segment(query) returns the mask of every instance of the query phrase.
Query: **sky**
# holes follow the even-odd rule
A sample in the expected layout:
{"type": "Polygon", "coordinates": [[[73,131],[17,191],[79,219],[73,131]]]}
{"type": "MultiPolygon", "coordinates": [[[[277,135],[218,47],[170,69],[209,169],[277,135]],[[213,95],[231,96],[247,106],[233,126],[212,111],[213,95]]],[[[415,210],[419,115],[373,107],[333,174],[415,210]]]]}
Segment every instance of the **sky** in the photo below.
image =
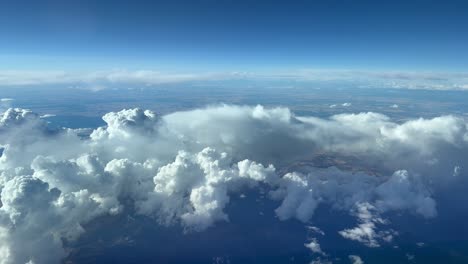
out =
{"type": "Polygon", "coordinates": [[[71,70],[75,71],[121,69],[135,70],[152,69],[180,72],[189,71],[242,71],[308,69],[397,70],[406,71],[439,71],[462,72],[468,70],[468,1],[231,1],[227,0],[169,1],[86,1],[65,1],[47,0],[43,1],[3,0],[0,4],[0,70],[71,70]]]}
{"type": "MultiPolygon", "coordinates": [[[[434,263],[449,263],[453,259],[466,260],[468,235],[467,159],[468,155],[468,116],[464,102],[468,88],[468,1],[282,1],[174,0],[170,1],[70,0],[0,0],[0,264],[48,264],[73,262],[78,249],[89,262],[97,254],[110,255],[114,261],[127,261],[119,256],[140,257],[149,249],[156,262],[173,262],[170,253],[185,259],[197,258],[198,248],[209,251],[208,260],[220,263],[237,263],[217,256],[252,257],[253,262],[271,263],[262,259],[277,256],[293,260],[300,254],[317,263],[339,260],[370,263],[368,251],[390,252],[408,261],[426,264],[422,255],[434,263]],[[399,93],[393,89],[441,90],[445,92],[399,93]],[[300,228],[298,239],[288,226],[300,228]],[[151,240],[139,240],[131,234],[147,236],[151,240]],[[245,207],[232,207],[245,198],[245,207]],[[160,233],[145,232],[146,225],[160,233]],[[61,127],[65,121],[77,128],[61,127]],[[449,258],[439,262],[436,254],[449,258]],[[85,241],[97,241],[97,248],[85,241]],[[377,88],[383,92],[363,90],[377,88]],[[364,88],[355,94],[353,88],[364,88]],[[235,250],[224,250],[225,244],[235,250]]],[[[381,257],[395,264],[403,262],[381,257]]]]}

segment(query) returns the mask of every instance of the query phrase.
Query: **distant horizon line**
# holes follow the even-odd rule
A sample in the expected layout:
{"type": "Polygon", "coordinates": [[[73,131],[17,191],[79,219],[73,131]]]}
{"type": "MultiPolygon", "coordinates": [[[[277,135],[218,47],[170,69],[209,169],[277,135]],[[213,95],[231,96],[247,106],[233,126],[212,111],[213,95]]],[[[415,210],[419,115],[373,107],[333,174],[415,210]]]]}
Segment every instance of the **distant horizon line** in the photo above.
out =
{"type": "Polygon", "coordinates": [[[300,83],[309,82],[341,82],[353,84],[357,87],[370,87],[375,86],[386,88],[422,89],[435,90],[468,90],[468,72],[426,71],[391,71],[369,70],[303,68],[292,70],[235,71],[170,71],[117,69],[94,71],[36,70],[0,70],[0,87],[51,85],[59,84],[64,85],[74,85],[78,84],[91,87],[106,86],[121,84],[138,84],[148,86],[175,83],[192,83],[241,81],[282,82],[300,83]]]}

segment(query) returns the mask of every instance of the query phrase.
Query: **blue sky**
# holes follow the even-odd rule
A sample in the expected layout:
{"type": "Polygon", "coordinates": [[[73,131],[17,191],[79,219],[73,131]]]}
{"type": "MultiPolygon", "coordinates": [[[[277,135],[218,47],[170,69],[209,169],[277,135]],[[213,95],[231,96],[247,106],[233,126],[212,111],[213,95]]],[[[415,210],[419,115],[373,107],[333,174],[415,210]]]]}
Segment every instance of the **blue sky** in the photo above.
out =
{"type": "Polygon", "coordinates": [[[175,71],[239,71],[316,68],[325,69],[395,70],[408,71],[464,71],[468,69],[468,1],[230,1],[224,0],[160,1],[41,1],[4,0],[0,2],[0,70],[29,70],[48,69],[53,70],[152,69],[175,71]]]}

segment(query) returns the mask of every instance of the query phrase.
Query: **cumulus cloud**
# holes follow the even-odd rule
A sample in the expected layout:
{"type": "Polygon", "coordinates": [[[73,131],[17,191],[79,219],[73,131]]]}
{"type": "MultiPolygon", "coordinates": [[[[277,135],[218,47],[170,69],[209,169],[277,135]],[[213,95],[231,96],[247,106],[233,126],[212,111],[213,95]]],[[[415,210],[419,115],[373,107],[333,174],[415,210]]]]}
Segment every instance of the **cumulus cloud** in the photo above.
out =
{"type": "Polygon", "coordinates": [[[313,240],[308,243],[304,244],[306,248],[310,249],[313,253],[322,254],[323,254],[323,252],[320,247],[320,245],[315,238],[314,240],[313,240]]]}
{"type": "Polygon", "coordinates": [[[326,255],[322,250],[318,241],[316,238],[312,238],[308,243],[304,244],[305,247],[309,249],[314,253],[322,255],[326,255]]]}
{"type": "Polygon", "coordinates": [[[376,211],[375,207],[368,203],[360,203],[356,205],[355,214],[359,222],[358,226],[350,229],[346,229],[338,232],[340,235],[348,239],[357,241],[362,243],[369,247],[380,247],[380,241],[391,242],[393,238],[397,233],[391,229],[387,230],[377,231],[377,225],[383,225],[388,224],[386,220],[381,218],[376,211]]]}
{"type": "Polygon", "coordinates": [[[454,167],[453,172],[453,176],[455,176],[455,177],[460,175],[462,171],[462,170],[461,166],[458,166],[458,165],[454,167]]]}
{"type": "Polygon", "coordinates": [[[364,262],[361,258],[360,256],[354,255],[349,255],[348,257],[350,260],[352,264],[364,264],[364,262]]]}
{"type": "Polygon", "coordinates": [[[410,175],[407,171],[401,170],[402,171],[397,171],[384,183],[377,187],[376,191],[380,199],[376,202],[379,207],[384,210],[391,209],[410,209],[428,218],[435,217],[437,213],[436,204],[430,193],[420,181],[418,177],[410,175]]]}
{"type": "Polygon", "coordinates": [[[158,172],[154,178],[155,187],[148,199],[141,204],[142,212],[149,213],[163,211],[167,223],[176,218],[180,218],[186,227],[202,230],[207,228],[216,221],[229,219],[223,210],[229,200],[228,192],[240,189],[244,185],[248,187],[253,187],[259,182],[270,183],[275,180],[275,168],[271,165],[267,167],[248,160],[243,160],[231,165],[232,161],[226,153],[217,153],[214,149],[206,148],[200,152],[193,155],[182,151],[178,153],[174,162],[160,167],[158,172]]]}
{"type": "MultiPolygon", "coordinates": [[[[233,194],[239,195],[250,189],[266,188],[270,199],[277,201],[276,215],[280,220],[297,219],[305,223],[311,222],[318,207],[327,206],[356,218],[357,226],[337,231],[341,236],[375,247],[390,240],[398,233],[389,227],[389,221],[384,218],[385,214],[393,212],[406,212],[429,218],[437,216],[437,203],[433,195],[441,184],[454,184],[463,177],[445,177],[452,175],[456,164],[461,164],[468,151],[468,129],[465,119],[452,116],[443,116],[431,119],[419,119],[396,123],[386,116],[374,113],[346,114],[336,115],[326,119],[297,116],[286,108],[272,108],[222,105],[161,116],[149,110],[129,109],[104,115],[105,126],[83,135],[81,130],[51,128],[46,120],[29,110],[13,108],[4,111],[0,117],[0,263],[59,263],[66,255],[63,242],[77,239],[85,231],[86,223],[101,216],[111,216],[126,211],[129,201],[137,214],[153,217],[160,225],[182,225],[187,232],[202,231],[221,221],[230,221],[226,209],[233,194]]],[[[317,240],[312,238],[304,245],[316,253],[323,252],[317,240]]],[[[320,235],[326,234],[317,227],[310,227],[311,232],[320,235]]],[[[317,257],[316,261],[327,261],[317,257]]]]}

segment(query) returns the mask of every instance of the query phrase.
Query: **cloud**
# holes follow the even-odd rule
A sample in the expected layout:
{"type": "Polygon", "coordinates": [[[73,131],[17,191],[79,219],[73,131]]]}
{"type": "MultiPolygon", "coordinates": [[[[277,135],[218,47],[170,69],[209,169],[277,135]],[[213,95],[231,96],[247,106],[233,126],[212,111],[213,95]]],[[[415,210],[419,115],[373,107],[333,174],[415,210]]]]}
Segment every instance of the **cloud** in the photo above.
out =
{"type": "Polygon", "coordinates": [[[316,238],[312,238],[308,243],[304,244],[305,247],[309,249],[314,253],[322,255],[326,255],[322,250],[318,241],[316,238]]]}
{"type": "Polygon", "coordinates": [[[314,226],[309,226],[306,228],[310,231],[309,232],[318,234],[324,236],[325,234],[326,233],[319,228],[314,226]]]}
{"type": "Polygon", "coordinates": [[[332,262],[330,260],[319,257],[316,258],[309,263],[311,264],[331,264],[332,262]]]}
{"type": "Polygon", "coordinates": [[[392,209],[396,209],[400,210],[405,209],[410,209],[428,218],[435,217],[437,213],[435,200],[431,196],[430,192],[426,188],[420,181],[420,179],[410,174],[404,170],[397,171],[384,183],[377,187],[376,191],[379,197],[377,203],[378,207],[384,210],[392,209]]]}
{"type": "Polygon", "coordinates": [[[408,253],[406,255],[408,261],[410,261],[410,262],[414,261],[415,257],[415,255],[408,253]]]}
{"type": "MultiPolygon", "coordinates": [[[[453,175],[456,164],[461,164],[468,153],[468,126],[463,118],[452,116],[410,120],[402,123],[393,122],[389,117],[375,113],[341,114],[325,119],[308,116],[297,116],[286,108],[273,108],[221,105],[160,116],[150,110],[128,109],[103,115],[106,126],[95,129],[86,136],[79,130],[52,127],[37,114],[29,110],[14,108],[6,110],[0,117],[0,201],[0,263],[59,263],[66,255],[65,242],[80,238],[88,221],[129,211],[129,200],[136,214],[151,217],[160,225],[182,225],[187,232],[203,231],[221,221],[230,221],[226,209],[233,195],[237,197],[249,190],[265,189],[268,197],[277,203],[275,213],[279,220],[297,219],[309,225],[319,206],[329,207],[338,212],[348,214],[356,220],[357,226],[336,231],[344,237],[374,247],[391,240],[397,234],[385,216],[393,212],[414,214],[423,218],[437,217],[438,212],[436,194],[452,184],[458,184],[464,177],[446,177],[453,175]]],[[[312,251],[323,252],[317,240],[311,239],[306,244],[312,251]]],[[[324,232],[316,227],[310,229],[317,234],[325,236],[324,232]]],[[[315,261],[327,261],[319,258],[315,261]]]]}
{"type": "Polygon", "coordinates": [[[15,100],[11,98],[0,98],[0,112],[2,112],[6,110],[12,106],[12,102],[15,100]]]}
{"type": "Polygon", "coordinates": [[[127,71],[129,70],[117,70],[86,72],[47,71],[19,71],[9,70],[7,71],[0,71],[0,86],[25,86],[62,84],[67,84],[72,85],[72,87],[89,89],[93,91],[99,91],[105,89],[105,84],[114,84],[118,83],[123,84],[133,83],[146,84],[177,83],[179,82],[200,81],[223,80],[234,78],[239,78],[240,74],[233,72],[209,73],[172,73],[147,70],[127,71]]]}
{"type": "Polygon", "coordinates": [[[43,114],[45,115],[41,115],[40,118],[47,118],[54,117],[57,115],[53,114],[43,114]]]}
{"type": "Polygon", "coordinates": [[[362,260],[360,256],[354,255],[349,255],[348,257],[352,264],[364,264],[364,261],[362,260]]]}
{"type": "Polygon", "coordinates": [[[87,71],[75,72],[43,70],[29,71],[7,70],[0,71],[0,87],[47,85],[66,85],[70,87],[95,91],[100,91],[116,84],[126,84],[153,85],[173,83],[185,83],[190,82],[207,84],[213,81],[239,80],[257,82],[274,82],[278,81],[295,83],[300,82],[317,82],[326,83],[333,82],[349,84],[354,87],[367,88],[417,89],[430,90],[468,90],[468,74],[463,72],[411,72],[377,71],[338,70],[320,69],[299,69],[287,71],[273,71],[269,72],[259,71],[246,72],[230,71],[190,72],[166,72],[154,70],[139,70],[113,69],[105,71],[87,71]]]}
{"type": "Polygon", "coordinates": [[[169,223],[174,219],[180,219],[185,226],[197,230],[203,230],[220,220],[227,220],[228,216],[222,211],[229,201],[228,192],[243,186],[254,186],[259,182],[270,183],[276,175],[274,167],[270,165],[267,167],[248,160],[243,160],[231,165],[231,158],[225,153],[217,153],[214,149],[206,148],[194,155],[185,152],[179,152],[174,162],[160,167],[154,179],[155,188],[149,195],[148,199],[140,204],[141,211],[146,214],[164,212],[165,223],[169,223]]]}
{"type": "Polygon", "coordinates": [[[380,247],[380,241],[391,242],[393,238],[397,233],[393,230],[389,230],[377,231],[377,225],[383,225],[388,224],[386,220],[382,219],[376,211],[376,208],[372,205],[368,203],[356,203],[356,209],[355,214],[358,219],[359,223],[356,227],[339,231],[339,234],[345,238],[356,241],[360,242],[369,247],[380,247]]]}

